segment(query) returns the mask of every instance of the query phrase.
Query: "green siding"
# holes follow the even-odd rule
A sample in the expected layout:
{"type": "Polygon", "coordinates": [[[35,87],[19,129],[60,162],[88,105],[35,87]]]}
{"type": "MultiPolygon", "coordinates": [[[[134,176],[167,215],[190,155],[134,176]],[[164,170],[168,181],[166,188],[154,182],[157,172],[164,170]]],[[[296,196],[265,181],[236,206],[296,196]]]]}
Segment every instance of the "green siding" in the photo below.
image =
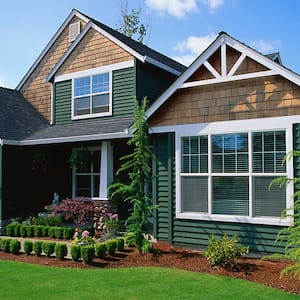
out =
{"type": "Polygon", "coordinates": [[[87,119],[72,121],[71,118],[72,86],[72,82],[71,80],[55,83],[54,92],[54,118],[56,124],[66,124],[74,122],[86,122],[93,121],[96,119],[108,119],[115,118],[133,116],[133,99],[135,95],[135,68],[130,68],[113,71],[113,86],[112,90],[113,102],[113,114],[112,116],[87,119]]]}
{"type": "MultiPolygon", "coordinates": [[[[154,233],[159,241],[167,241],[175,245],[180,245],[192,248],[205,248],[208,243],[210,234],[214,234],[218,239],[226,234],[230,236],[236,235],[240,238],[240,243],[249,245],[252,252],[269,253],[277,252],[284,253],[284,246],[275,243],[276,236],[281,227],[277,226],[222,222],[176,219],[175,210],[175,200],[174,143],[174,136],[170,134],[153,135],[153,143],[156,160],[153,167],[153,195],[156,203],[159,207],[156,216],[156,223],[154,227],[154,233]],[[170,212],[172,212],[173,217],[170,221],[170,212]]],[[[296,128],[300,136],[300,126],[296,128]]],[[[300,172],[299,163],[296,169],[300,172]]],[[[299,136],[297,140],[300,146],[299,136]]]]}
{"type": "Polygon", "coordinates": [[[176,78],[176,76],[156,67],[152,65],[143,63],[136,61],[136,67],[137,95],[137,99],[141,100],[146,96],[149,101],[149,105],[161,95],[163,91],[167,89],[176,78]]]}

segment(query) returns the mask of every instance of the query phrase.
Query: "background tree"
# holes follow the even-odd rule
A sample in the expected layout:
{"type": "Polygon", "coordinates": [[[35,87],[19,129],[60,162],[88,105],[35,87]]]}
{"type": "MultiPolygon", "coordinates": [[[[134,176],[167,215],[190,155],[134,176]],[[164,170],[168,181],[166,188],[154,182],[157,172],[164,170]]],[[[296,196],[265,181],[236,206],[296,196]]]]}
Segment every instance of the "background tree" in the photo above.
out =
{"type": "Polygon", "coordinates": [[[129,1],[125,0],[121,2],[121,19],[118,25],[117,26],[116,30],[124,34],[129,37],[137,40],[138,42],[143,43],[145,37],[146,37],[149,26],[146,24],[142,23],[141,18],[140,20],[141,14],[141,6],[137,9],[133,9],[129,10],[128,6],[128,2],[129,1]]]}

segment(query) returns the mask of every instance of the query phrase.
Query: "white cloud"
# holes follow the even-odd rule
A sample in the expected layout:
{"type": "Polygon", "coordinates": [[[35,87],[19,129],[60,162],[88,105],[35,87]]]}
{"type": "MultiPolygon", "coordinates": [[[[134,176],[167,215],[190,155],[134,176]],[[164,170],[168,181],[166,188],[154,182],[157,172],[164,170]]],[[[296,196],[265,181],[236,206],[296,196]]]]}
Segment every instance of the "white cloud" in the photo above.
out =
{"type": "Polygon", "coordinates": [[[182,53],[182,55],[175,55],[173,58],[178,61],[187,66],[197,57],[213,42],[216,37],[216,34],[212,33],[209,34],[204,36],[197,37],[195,36],[191,36],[184,40],[178,43],[173,49],[174,50],[180,53],[182,53]]]}
{"type": "Polygon", "coordinates": [[[255,40],[251,42],[250,41],[250,46],[256,50],[257,50],[263,53],[269,53],[275,50],[277,47],[279,43],[278,41],[273,42],[269,42],[264,40],[255,40]]]}
{"type": "Polygon", "coordinates": [[[192,12],[197,12],[198,10],[197,1],[195,0],[146,0],[146,5],[151,9],[158,12],[158,13],[164,15],[162,14],[167,13],[178,18],[182,18],[186,16],[187,13],[192,12]]]}
{"type": "Polygon", "coordinates": [[[216,9],[220,7],[224,4],[224,0],[202,0],[203,3],[209,6],[209,8],[211,11],[215,11],[216,9]]]}

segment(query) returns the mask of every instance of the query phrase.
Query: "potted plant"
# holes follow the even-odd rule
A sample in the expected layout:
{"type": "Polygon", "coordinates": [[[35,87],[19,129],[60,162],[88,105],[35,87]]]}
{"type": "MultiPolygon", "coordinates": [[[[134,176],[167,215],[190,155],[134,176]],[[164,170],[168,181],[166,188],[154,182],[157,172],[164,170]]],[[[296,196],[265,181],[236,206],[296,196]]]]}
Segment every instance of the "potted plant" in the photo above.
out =
{"type": "Polygon", "coordinates": [[[119,228],[119,223],[118,214],[108,213],[105,222],[105,227],[107,232],[110,238],[111,237],[115,237],[119,228]]]}

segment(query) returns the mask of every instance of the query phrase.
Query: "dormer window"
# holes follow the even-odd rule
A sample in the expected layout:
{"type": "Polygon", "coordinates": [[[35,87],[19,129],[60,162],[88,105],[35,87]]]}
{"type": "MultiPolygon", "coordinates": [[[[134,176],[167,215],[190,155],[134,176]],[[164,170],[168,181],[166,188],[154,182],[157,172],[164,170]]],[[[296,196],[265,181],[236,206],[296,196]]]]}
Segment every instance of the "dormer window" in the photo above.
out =
{"type": "Polygon", "coordinates": [[[77,23],[73,23],[69,25],[69,41],[71,42],[75,40],[80,33],[80,24],[81,26],[80,22],[75,22],[77,23]]]}
{"type": "Polygon", "coordinates": [[[106,116],[111,114],[111,107],[110,103],[111,93],[111,87],[110,71],[105,73],[97,74],[73,79],[73,119],[80,119],[90,117],[106,116]]]}

